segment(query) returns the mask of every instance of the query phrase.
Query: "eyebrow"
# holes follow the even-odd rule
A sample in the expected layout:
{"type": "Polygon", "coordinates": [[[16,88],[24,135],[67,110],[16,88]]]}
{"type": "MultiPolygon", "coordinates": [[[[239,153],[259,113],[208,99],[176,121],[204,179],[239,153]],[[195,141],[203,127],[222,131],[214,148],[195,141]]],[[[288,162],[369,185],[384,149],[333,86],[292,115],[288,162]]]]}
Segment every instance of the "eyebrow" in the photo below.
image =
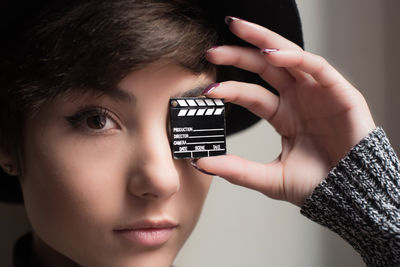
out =
{"type": "Polygon", "coordinates": [[[207,86],[199,86],[197,87],[184,92],[173,95],[172,98],[185,97],[197,97],[202,95],[202,93],[206,87],[207,86]]]}
{"type": "Polygon", "coordinates": [[[111,90],[104,91],[103,94],[106,95],[112,99],[118,101],[118,102],[135,103],[136,101],[136,97],[130,93],[123,90],[117,87],[111,90]]]}

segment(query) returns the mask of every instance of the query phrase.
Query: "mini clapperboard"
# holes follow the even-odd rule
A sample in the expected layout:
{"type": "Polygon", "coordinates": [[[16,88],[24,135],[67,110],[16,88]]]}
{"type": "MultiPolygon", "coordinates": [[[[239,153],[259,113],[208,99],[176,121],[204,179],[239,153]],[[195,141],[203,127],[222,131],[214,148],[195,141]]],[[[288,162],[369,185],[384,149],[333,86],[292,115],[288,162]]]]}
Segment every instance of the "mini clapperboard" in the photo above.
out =
{"type": "Polygon", "coordinates": [[[225,113],[225,107],[222,99],[200,98],[187,97],[183,98],[170,98],[170,105],[171,125],[172,147],[173,156],[175,159],[196,158],[207,157],[227,154],[226,153],[225,113]]]}

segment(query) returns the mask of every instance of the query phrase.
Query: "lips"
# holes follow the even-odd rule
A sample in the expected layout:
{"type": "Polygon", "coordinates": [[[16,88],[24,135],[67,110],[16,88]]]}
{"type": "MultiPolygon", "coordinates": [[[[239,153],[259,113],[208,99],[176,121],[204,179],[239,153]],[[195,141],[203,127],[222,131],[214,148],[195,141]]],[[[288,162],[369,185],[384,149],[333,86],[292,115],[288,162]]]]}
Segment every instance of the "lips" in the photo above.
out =
{"type": "Polygon", "coordinates": [[[166,220],[158,221],[152,221],[148,220],[146,221],[141,221],[128,226],[120,227],[114,230],[114,233],[124,238],[137,245],[146,246],[158,246],[163,244],[167,242],[171,237],[178,226],[177,224],[171,221],[166,220]]]}

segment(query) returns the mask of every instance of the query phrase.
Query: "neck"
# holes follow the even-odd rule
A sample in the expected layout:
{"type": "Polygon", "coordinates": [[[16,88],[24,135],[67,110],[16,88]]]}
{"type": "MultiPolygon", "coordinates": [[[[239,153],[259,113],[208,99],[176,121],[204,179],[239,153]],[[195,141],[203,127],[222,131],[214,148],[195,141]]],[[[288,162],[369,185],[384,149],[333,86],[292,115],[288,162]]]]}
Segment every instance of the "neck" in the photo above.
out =
{"type": "Polygon", "coordinates": [[[34,262],[36,267],[51,267],[55,266],[60,267],[80,267],[71,260],[65,256],[61,254],[49,246],[34,233],[33,234],[33,250],[34,258],[33,256],[34,262]]]}

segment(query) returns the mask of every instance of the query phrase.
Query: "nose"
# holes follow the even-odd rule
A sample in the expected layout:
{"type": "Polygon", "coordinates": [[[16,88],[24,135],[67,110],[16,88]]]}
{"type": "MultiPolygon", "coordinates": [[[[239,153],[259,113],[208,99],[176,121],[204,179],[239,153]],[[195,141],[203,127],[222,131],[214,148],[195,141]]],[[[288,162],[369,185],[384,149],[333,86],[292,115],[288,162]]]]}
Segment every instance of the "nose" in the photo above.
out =
{"type": "Polygon", "coordinates": [[[129,184],[129,192],[139,198],[150,200],[164,199],[170,197],[179,191],[180,183],[179,173],[172,157],[168,137],[165,130],[148,129],[140,133],[139,141],[140,140],[135,149],[136,161],[133,165],[135,166],[130,177],[129,184]]]}

